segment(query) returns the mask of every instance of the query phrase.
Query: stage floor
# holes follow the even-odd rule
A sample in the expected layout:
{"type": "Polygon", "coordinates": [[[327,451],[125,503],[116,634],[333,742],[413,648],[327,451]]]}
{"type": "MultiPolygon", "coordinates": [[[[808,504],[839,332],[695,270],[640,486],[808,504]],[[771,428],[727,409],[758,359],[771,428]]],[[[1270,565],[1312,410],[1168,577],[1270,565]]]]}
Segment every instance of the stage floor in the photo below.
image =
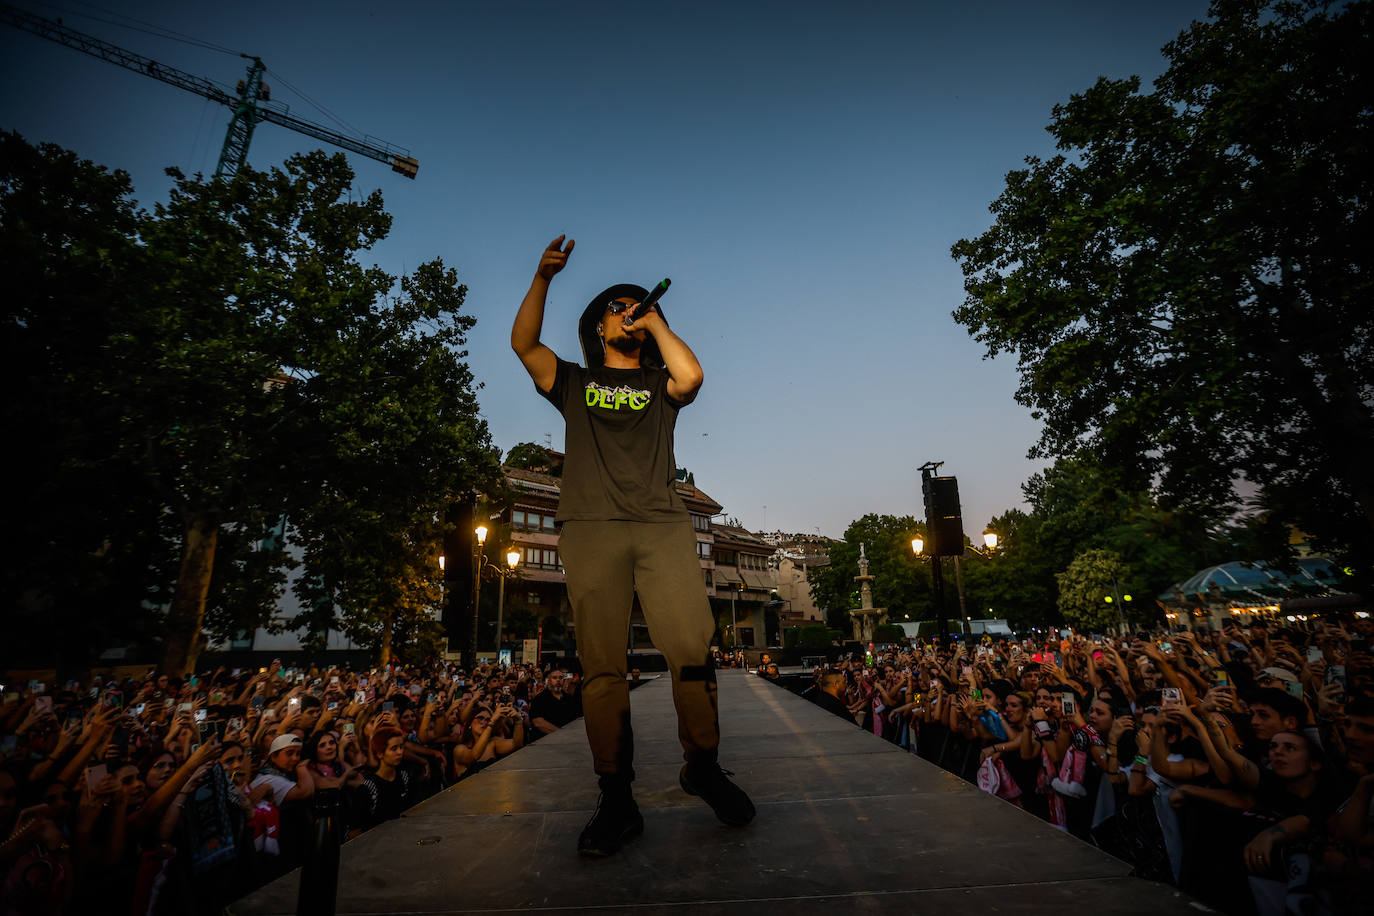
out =
{"type": "MultiPolygon", "coordinates": [[[[1129,877],[1127,865],[774,685],[738,670],[719,671],[722,761],[757,804],[758,817],[748,828],[721,826],[704,803],[681,792],[677,782],[681,758],[670,686],[666,676],[631,692],[637,749],[636,797],[645,817],[645,833],[609,860],[584,860],[576,854],[576,838],[596,805],[597,789],[580,721],[415,807],[406,816],[368,832],[343,847],[338,904],[339,914],[439,914],[524,910],[612,913],[732,914],[837,912],[884,913],[1062,913],[1085,905],[1097,912],[1157,916],[1210,911],[1173,888],[1129,877]]],[[[233,904],[234,914],[294,914],[298,883],[294,873],[233,904]]]]}

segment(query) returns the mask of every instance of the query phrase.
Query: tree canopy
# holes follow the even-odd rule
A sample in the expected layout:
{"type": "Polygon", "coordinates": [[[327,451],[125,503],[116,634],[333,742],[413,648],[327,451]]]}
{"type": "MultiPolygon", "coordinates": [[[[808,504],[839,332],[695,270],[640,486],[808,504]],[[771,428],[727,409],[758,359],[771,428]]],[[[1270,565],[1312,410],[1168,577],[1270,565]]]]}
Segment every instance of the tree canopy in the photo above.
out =
{"type": "Polygon", "coordinates": [[[911,539],[925,531],[925,525],[908,516],[868,514],[850,524],[842,542],[830,544],[829,565],[810,567],[809,576],[812,596],[818,607],[825,608],[828,626],[848,633],[852,631],[848,610],[860,607],[859,585],[856,581],[861,543],[869,563],[869,574],[875,577],[872,586],[874,607],[888,608],[889,619],[901,619],[908,614],[914,620],[933,615],[929,572],[912,552],[911,539]]]}
{"type": "Polygon", "coordinates": [[[266,172],[243,168],[233,180],[175,177],[170,199],[149,212],[135,208],[127,179],[52,146],[31,147],[15,134],[0,137],[0,221],[7,269],[22,278],[2,343],[16,371],[6,417],[23,439],[42,444],[15,516],[36,535],[27,551],[37,562],[6,582],[9,602],[75,621],[101,617],[100,576],[66,579],[47,556],[112,556],[130,595],[166,609],[149,611],[142,600],[126,600],[125,639],[141,620],[164,635],[164,665],[173,672],[190,666],[210,635],[224,637],[259,626],[304,626],[319,639],[332,626],[387,654],[395,637],[415,646],[433,637],[432,611],[439,601],[438,546],[444,507],[497,477],[497,464],[461,347],[475,319],[459,314],[465,293],[454,271],[435,259],[399,280],[357,257],[387,234],[391,222],[379,194],[357,195],[345,157],[310,152],[266,172]],[[295,620],[273,618],[291,567],[299,565],[292,587],[304,610],[295,620]]]}
{"type": "Polygon", "coordinates": [[[1121,560],[1120,556],[1110,550],[1089,549],[1075,557],[1066,570],[1057,575],[1059,586],[1058,608],[1066,622],[1080,629],[1102,632],[1118,627],[1124,613],[1124,596],[1130,594],[1129,589],[1120,588],[1120,583],[1129,579],[1131,571],[1121,560]],[[1118,595],[1122,596],[1122,603],[1117,602],[1118,595]]]}
{"type": "Polygon", "coordinates": [[[1156,489],[1169,506],[1188,506],[1204,515],[1236,503],[1236,483],[1242,476],[1260,488],[1263,505],[1366,573],[1374,549],[1374,480],[1364,463],[1374,444],[1374,317],[1370,303],[1371,172],[1371,3],[1215,1],[1207,21],[1195,23],[1164,48],[1169,68],[1146,93],[1137,78],[1104,79],[1054,109],[1049,129],[1061,153],[1010,173],[987,233],[952,246],[965,276],[966,301],[953,314],[992,355],[1016,353],[1022,381],[1015,397],[1045,423],[1033,455],[1073,457],[1086,450],[1128,490],[1156,489]]]}

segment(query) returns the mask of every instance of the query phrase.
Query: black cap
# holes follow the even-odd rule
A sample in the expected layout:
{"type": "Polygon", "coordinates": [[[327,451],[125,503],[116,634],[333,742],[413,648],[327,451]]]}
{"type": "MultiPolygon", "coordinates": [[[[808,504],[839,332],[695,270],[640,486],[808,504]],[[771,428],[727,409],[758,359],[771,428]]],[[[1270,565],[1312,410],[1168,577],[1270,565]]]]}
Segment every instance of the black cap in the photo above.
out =
{"type": "MultiPolygon", "coordinates": [[[[606,289],[591,300],[581,317],[578,327],[578,334],[583,352],[585,365],[588,369],[601,368],[604,364],[604,343],[597,331],[597,326],[608,304],[621,298],[632,298],[641,303],[650,291],[636,284],[617,284],[606,289]]],[[[640,350],[640,365],[648,367],[663,368],[663,360],[657,344],[651,335],[646,338],[640,350]]],[[[662,316],[661,304],[655,304],[656,308],[662,316]]]]}

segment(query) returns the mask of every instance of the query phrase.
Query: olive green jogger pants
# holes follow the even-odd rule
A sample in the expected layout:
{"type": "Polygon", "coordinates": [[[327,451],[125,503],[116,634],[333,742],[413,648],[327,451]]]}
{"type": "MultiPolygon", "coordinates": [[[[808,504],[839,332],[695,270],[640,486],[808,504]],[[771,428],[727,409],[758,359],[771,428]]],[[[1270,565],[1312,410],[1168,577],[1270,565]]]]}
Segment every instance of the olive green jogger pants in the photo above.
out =
{"type": "Polygon", "coordinates": [[[688,763],[714,764],[719,740],[717,685],[709,647],[715,628],[696,551],[696,538],[689,520],[679,522],[569,521],[563,524],[559,542],[575,624],[577,645],[583,673],[582,697],[585,725],[597,774],[633,780],[633,743],[626,664],[627,635],[634,596],[637,592],[654,646],[663,653],[671,674],[679,737],[688,763]]]}

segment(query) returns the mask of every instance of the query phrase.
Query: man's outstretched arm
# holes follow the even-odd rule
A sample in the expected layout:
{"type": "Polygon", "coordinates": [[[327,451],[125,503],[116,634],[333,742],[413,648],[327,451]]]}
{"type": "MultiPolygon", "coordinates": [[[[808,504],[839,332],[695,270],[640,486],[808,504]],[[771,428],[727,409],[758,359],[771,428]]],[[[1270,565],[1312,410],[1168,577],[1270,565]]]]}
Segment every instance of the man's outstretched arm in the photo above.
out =
{"type": "Polygon", "coordinates": [[[511,346],[539,389],[546,392],[552,389],[556,376],[557,358],[553,351],[540,342],[547,293],[552,277],[564,268],[576,242],[569,238],[565,249],[562,244],[566,236],[561,235],[549,244],[543,253],[538,269],[516,315],[511,335],[511,346]]]}
{"type": "Polygon", "coordinates": [[[704,380],[704,374],[700,364],[690,347],[675,334],[657,311],[651,311],[648,315],[642,316],[626,328],[628,332],[642,326],[651,334],[662,355],[669,378],[666,390],[669,397],[682,403],[690,403],[696,396],[704,380]]]}

